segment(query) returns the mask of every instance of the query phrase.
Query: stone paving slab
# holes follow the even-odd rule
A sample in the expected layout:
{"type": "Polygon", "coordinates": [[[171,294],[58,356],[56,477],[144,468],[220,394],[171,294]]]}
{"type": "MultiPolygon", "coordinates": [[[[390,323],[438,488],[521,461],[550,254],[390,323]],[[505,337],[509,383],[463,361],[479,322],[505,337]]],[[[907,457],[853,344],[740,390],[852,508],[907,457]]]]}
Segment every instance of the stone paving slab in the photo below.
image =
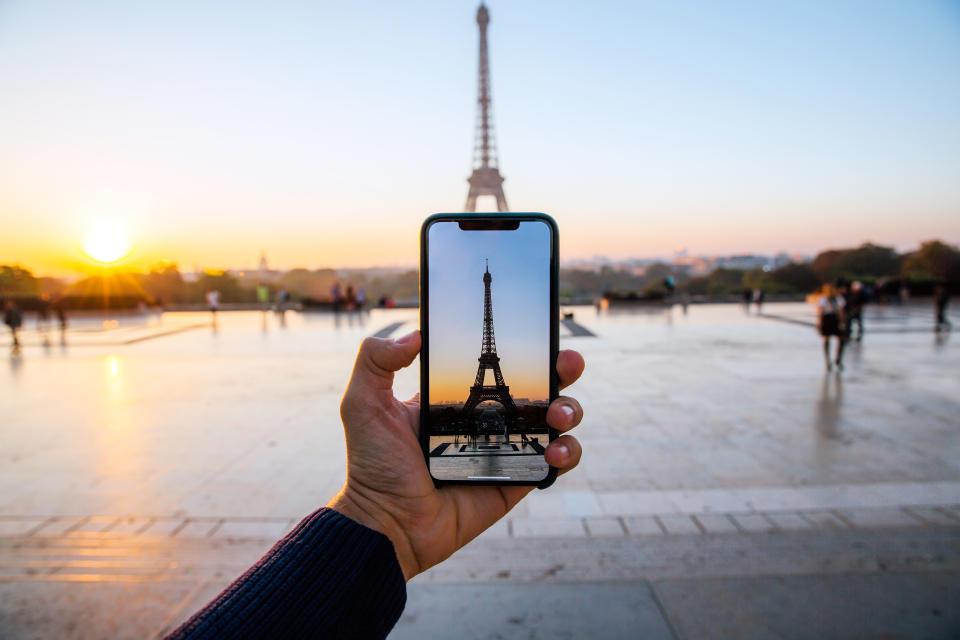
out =
{"type": "Polygon", "coordinates": [[[26,518],[24,519],[0,519],[0,537],[16,536],[18,537],[27,535],[34,531],[38,530],[49,520],[45,518],[26,518]]]}
{"type": "Polygon", "coordinates": [[[88,519],[88,517],[54,517],[47,520],[37,533],[47,536],[55,536],[67,533],[83,525],[88,519]]]}
{"type": "Polygon", "coordinates": [[[839,512],[843,519],[851,523],[855,528],[893,528],[916,527],[918,522],[922,522],[922,520],[903,509],[886,509],[870,509],[844,510],[839,512]]]}
{"type": "Polygon", "coordinates": [[[458,585],[411,585],[408,589],[407,605],[403,615],[389,636],[391,640],[456,637],[464,639],[533,638],[634,638],[673,640],[674,635],[647,582],[630,583],[503,585],[464,584],[458,585]],[[482,610],[482,619],[476,616],[482,610]]]}
{"type": "Polygon", "coordinates": [[[618,518],[586,518],[584,521],[587,533],[591,537],[615,537],[624,536],[626,533],[622,520],[618,518]]]}
{"type": "Polygon", "coordinates": [[[817,512],[806,512],[802,515],[815,526],[822,529],[845,529],[849,527],[849,523],[847,522],[836,512],[819,511],[817,512]]]}
{"type": "Polygon", "coordinates": [[[82,522],[77,526],[71,529],[71,532],[101,532],[108,531],[118,523],[118,518],[107,516],[91,516],[82,522]]]}
{"type": "Polygon", "coordinates": [[[279,540],[294,527],[294,523],[290,520],[285,519],[277,521],[255,521],[225,520],[215,531],[212,535],[215,538],[251,538],[256,539],[279,540]]]}
{"type": "Polygon", "coordinates": [[[583,521],[576,519],[549,519],[519,518],[511,521],[513,537],[520,538],[543,537],[586,537],[587,533],[583,521]]]}
{"type": "Polygon", "coordinates": [[[731,535],[665,535],[594,538],[539,538],[519,546],[516,540],[490,540],[471,543],[448,560],[415,578],[415,582],[461,583],[466,582],[549,582],[645,579],[668,577],[836,574],[890,571],[930,572],[960,571],[960,549],[956,544],[957,531],[943,529],[875,530],[871,531],[848,529],[790,532],[742,533],[731,535]]]}
{"type": "Polygon", "coordinates": [[[698,534],[702,533],[702,529],[690,516],[684,515],[664,515],[656,517],[667,534],[698,534]]]}
{"type": "Polygon", "coordinates": [[[167,582],[161,585],[151,582],[29,582],[7,583],[0,581],[0,605],[3,613],[0,617],[0,637],[12,640],[23,638],[59,638],[94,639],[155,638],[173,612],[179,613],[179,606],[198,586],[191,581],[167,582]]]}
{"type": "Polygon", "coordinates": [[[179,529],[176,535],[181,538],[196,537],[204,538],[208,536],[221,524],[222,520],[188,520],[181,529],[179,529]]]}
{"type": "Polygon", "coordinates": [[[799,513],[784,512],[776,513],[765,514],[771,520],[778,530],[787,531],[802,531],[814,529],[814,524],[799,513]]]}
{"type": "Polygon", "coordinates": [[[109,529],[110,533],[119,534],[135,535],[143,532],[146,528],[152,524],[153,519],[145,517],[123,517],[118,519],[116,523],[109,529]]]}
{"type": "Polygon", "coordinates": [[[156,536],[175,536],[188,522],[182,518],[159,518],[153,520],[142,533],[145,535],[156,536]]]}
{"type": "Polygon", "coordinates": [[[729,516],[718,514],[700,514],[692,517],[697,521],[706,533],[715,534],[721,534],[736,533],[738,529],[729,516]]]}
{"type": "Polygon", "coordinates": [[[755,639],[886,638],[951,638],[960,630],[960,609],[953,605],[960,600],[960,574],[883,574],[859,575],[753,577],[613,582],[567,584],[500,585],[473,584],[409,585],[407,608],[391,635],[390,639],[449,637],[455,628],[457,637],[468,638],[717,638],[755,639]],[[482,622],[464,624],[477,609],[485,611],[482,622]]]}
{"type": "Polygon", "coordinates": [[[771,532],[775,530],[776,526],[773,521],[762,514],[739,514],[733,516],[733,520],[742,530],[753,533],[771,532]]]}
{"type": "Polygon", "coordinates": [[[629,534],[633,536],[639,536],[654,535],[659,536],[665,534],[664,527],[655,516],[640,516],[638,517],[625,517],[624,522],[629,534]]]}
{"type": "Polygon", "coordinates": [[[743,640],[849,638],[956,638],[960,630],[960,573],[952,572],[943,574],[892,574],[715,578],[691,580],[662,580],[654,582],[654,588],[679,638],[734,638],[743,640]]]}

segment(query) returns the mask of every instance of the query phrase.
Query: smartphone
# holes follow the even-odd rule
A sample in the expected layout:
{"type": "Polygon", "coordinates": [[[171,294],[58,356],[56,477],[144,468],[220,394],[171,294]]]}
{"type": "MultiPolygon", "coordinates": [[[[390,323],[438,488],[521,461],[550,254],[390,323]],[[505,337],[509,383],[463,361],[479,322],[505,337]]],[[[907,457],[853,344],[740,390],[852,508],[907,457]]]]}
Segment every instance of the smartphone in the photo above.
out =
{"type": "Polygon", "coordinates": [[[550,486],[558,472],[547,464],[543,450],[558,434],[545,423],[548,404],[559,395],[556,365],[558,350],[558,229],[553,219],[542,213],[459,213],[430,215],[421,230],[420,292],[421,360],[421,412],[420,439],[429,473],[437,484],[520,485],[550,486]]]}

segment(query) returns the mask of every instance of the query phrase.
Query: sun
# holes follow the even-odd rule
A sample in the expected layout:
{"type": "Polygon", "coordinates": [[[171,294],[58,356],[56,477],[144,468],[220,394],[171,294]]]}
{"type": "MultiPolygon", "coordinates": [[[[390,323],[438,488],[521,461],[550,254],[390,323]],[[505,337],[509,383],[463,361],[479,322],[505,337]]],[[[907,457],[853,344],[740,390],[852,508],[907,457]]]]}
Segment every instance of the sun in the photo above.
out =
{"type": "Polygon", "coordinates": [[[132,244],[129,235],[119,226],[110,226],[104,225],[90,231],[84,239],[83,248],[84,253],[96,262],[107,264],[116,262],[129,254],[132,244]]]}

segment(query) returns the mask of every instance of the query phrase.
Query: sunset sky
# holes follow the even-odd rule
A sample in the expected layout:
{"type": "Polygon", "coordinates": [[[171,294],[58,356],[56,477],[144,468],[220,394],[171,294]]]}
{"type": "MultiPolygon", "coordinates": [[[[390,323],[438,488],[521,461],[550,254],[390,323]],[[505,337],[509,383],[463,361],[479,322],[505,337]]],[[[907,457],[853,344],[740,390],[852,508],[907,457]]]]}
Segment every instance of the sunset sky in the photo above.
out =
{"type": "MultiPolygon", "coordinates": [[[[462,231],[455,222],[439,222],[431,225],[429,239],[429,295],[430,403],[464,402],[475,379],[482,345],[485,259],[489,260],[494,331],[502,373],[513,397],[544,401],[549,396],[549,272],[550,240],[548,227],[542,222],[526,221],[513,231],[462,231]]],[[[488,372],[485,384],[493,384],[493,372],[488,372]]]]}
{"type": "MultiPolygon", "coordinates": [[[[69,274],[85,265],[81,247],[91,228],[120,226],[132,237],[132,251],[122,264],[138,268],[165,258],[188,268],[252,267],[263,250],[276,267],[416,265],[418,225],[429,212],[460,210],[467,193],[476,103],[476,0],[236,3],[7,0],[0,11],[0,263],[20,262],[40,273],[69,274]]],[[[514,210],[550,212],[561,226],[561,257],[669,255],[681,245],[693,254],[811,252],[870,240],[906,249],[933,237],[960,244],[960,3],[947,1],[675,2],[493,2],[488,4],[495,122],[507,198],[514,210]]]]}

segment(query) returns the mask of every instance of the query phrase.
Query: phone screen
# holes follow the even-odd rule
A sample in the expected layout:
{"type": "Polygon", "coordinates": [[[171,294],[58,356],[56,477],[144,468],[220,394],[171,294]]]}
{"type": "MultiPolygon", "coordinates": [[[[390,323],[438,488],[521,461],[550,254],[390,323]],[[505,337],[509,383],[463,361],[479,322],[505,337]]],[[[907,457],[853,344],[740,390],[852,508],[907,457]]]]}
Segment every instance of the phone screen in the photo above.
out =
{"type": "Polygon", "coordinates": [[[551,275],[552,229],[546,222],[535,219],[511,223],[516,228],[474,228],[456,221],[434,221],[427,230],[428,354],[427,460],[432,476],[438,480],[494,482],[538,482],[550,472],[543,455],[550,433],[545,420],[550,397],[551,335],[551,275]]]}

